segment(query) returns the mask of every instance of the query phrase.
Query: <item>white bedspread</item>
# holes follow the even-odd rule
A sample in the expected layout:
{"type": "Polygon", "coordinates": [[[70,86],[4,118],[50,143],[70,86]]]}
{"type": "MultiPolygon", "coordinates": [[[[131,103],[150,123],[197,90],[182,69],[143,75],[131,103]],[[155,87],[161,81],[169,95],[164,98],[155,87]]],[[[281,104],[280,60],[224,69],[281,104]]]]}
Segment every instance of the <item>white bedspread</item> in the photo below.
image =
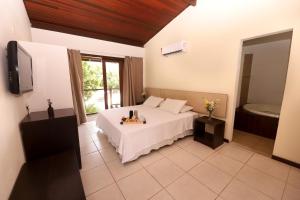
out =
{"type": "Polygon", "coordinates": [[[193,126],[193,120],[198,114],[194,112],[189,112],[177,114],[173,114],[156,108],[152,108],[142,105],[137,106],[118,108],[102,111],[98,115],[96,123],[98,127],[104,131],[112,145],[115,146],[122,159],[122,163],[134,160],[140,156],[148,153],[153,149],[157,149],[165,145],[173,143],[174,141],[191,133],[193,126]],[[128,116],[129,110],[138,110],[139,116],[144,116],[147,122],[146,124],[122,125],[120,123],[122,116],[128,116]]]}

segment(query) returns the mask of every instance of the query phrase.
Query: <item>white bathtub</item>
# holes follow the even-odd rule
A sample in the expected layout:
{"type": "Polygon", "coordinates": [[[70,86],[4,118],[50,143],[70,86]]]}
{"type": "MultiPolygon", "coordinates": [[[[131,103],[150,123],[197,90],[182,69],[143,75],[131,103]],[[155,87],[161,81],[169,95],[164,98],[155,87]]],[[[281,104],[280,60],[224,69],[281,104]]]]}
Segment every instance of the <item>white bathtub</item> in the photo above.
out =
{"type": "Polygon", "coordinates": [[[281,105],[276,105],[258,104],[246,104],[242,107],[247,111],[256,114],[260,115],[267,116],[275,118],[279,118],[280,114],[281,105]]]}

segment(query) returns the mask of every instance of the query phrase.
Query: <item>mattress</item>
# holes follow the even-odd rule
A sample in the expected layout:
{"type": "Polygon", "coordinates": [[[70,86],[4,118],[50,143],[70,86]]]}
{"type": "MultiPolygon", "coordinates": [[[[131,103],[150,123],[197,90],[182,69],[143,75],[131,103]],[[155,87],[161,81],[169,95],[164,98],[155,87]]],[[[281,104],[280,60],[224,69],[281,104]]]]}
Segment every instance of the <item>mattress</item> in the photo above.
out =
{"type": "Polygon", "coordinates": [[[97,117],[96,123],[99,128],[103,130],[104,134],[108,136],[109,141],[116,149],[120,156],[123,163],[134,160],[140,156],[148,153],[153,149],[157,149],[161,147],[172,143],[176,140],[192,133],[194,118],[198,116],[198,114],[194,112],[188,112],[177,114],[173,114],[156,108],[152,108],[142,105],[137,106],[124,107],[101,111],[97,117]],[[122,116],[128,116],[129,110],[138,110],[139,116],[143,116],[147,122],[146,124],[133,124],[121,125],[120,123],[122,116]]]}

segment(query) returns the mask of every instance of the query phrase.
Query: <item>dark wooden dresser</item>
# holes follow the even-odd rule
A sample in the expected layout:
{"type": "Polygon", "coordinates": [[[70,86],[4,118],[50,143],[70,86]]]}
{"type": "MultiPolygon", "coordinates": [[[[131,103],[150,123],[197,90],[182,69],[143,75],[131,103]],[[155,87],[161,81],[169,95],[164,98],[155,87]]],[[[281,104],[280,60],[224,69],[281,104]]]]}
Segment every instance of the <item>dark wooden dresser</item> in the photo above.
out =
{"type": "Polygon", "coordinates": [[[59,109],[54,111],[56,117],[49,119],[47,111],[33,112],[26,116],[21,122],[20,126],[23,145],[26,161],[30,161],[52,155],[58,153],[62,152],[69,149],[74,149],[76,153],[79,168],[81,168],[81,162],[79,142],[77,121],[76,120],[76,116],[72,108],[68,109],[59,109]]]}
{"type": "Polygon", "coordinates": [[[81,162],[77,122],[73,109],[61,109],[59,110],[55,110],[55,116],[56,117],[49,119],[47,111],[38,112],[34,112],[27,116],[21,121],[20,126],[24,152],[26,160],[20,171],[9,198],[9,200],[76,200],[86,200],[79,170],[81,167],[81,162]]]}

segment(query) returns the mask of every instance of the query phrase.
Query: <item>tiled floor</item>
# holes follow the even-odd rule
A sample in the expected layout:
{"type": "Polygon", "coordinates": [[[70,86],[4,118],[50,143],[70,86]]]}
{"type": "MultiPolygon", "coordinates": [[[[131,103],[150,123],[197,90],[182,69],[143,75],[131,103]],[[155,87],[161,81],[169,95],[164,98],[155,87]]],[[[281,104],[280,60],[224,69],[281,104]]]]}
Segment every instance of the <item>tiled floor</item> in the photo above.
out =
{"type": "Polygon", "coordinates": [[[178,141],[172,145],[153,152],[125,165],[121,163],[117,153],[107,140],[106,136],[97,129],[93,120],[79,127],[80,141],[82,153],[82,158],[83,168],[81,172],[82,179],[86,195],[88,200],[207,200],[239,200],[288,199],[293,200],[300,199],[300,170],[281,163],[264,156],[234,142],[222,145],[219,149],[213,150],[199,143],[193,141],[192,136],[178,141]]]}
{"type": "Polygon", "coordinates": [[[233,135],[233,141],[248,148],[252,151],[262,154],[266,156],[271,157],[273,152],[274,144],[275,141],[271,139],[263,137],[253,134],[238,130],[235,129],[233,135]]]}

